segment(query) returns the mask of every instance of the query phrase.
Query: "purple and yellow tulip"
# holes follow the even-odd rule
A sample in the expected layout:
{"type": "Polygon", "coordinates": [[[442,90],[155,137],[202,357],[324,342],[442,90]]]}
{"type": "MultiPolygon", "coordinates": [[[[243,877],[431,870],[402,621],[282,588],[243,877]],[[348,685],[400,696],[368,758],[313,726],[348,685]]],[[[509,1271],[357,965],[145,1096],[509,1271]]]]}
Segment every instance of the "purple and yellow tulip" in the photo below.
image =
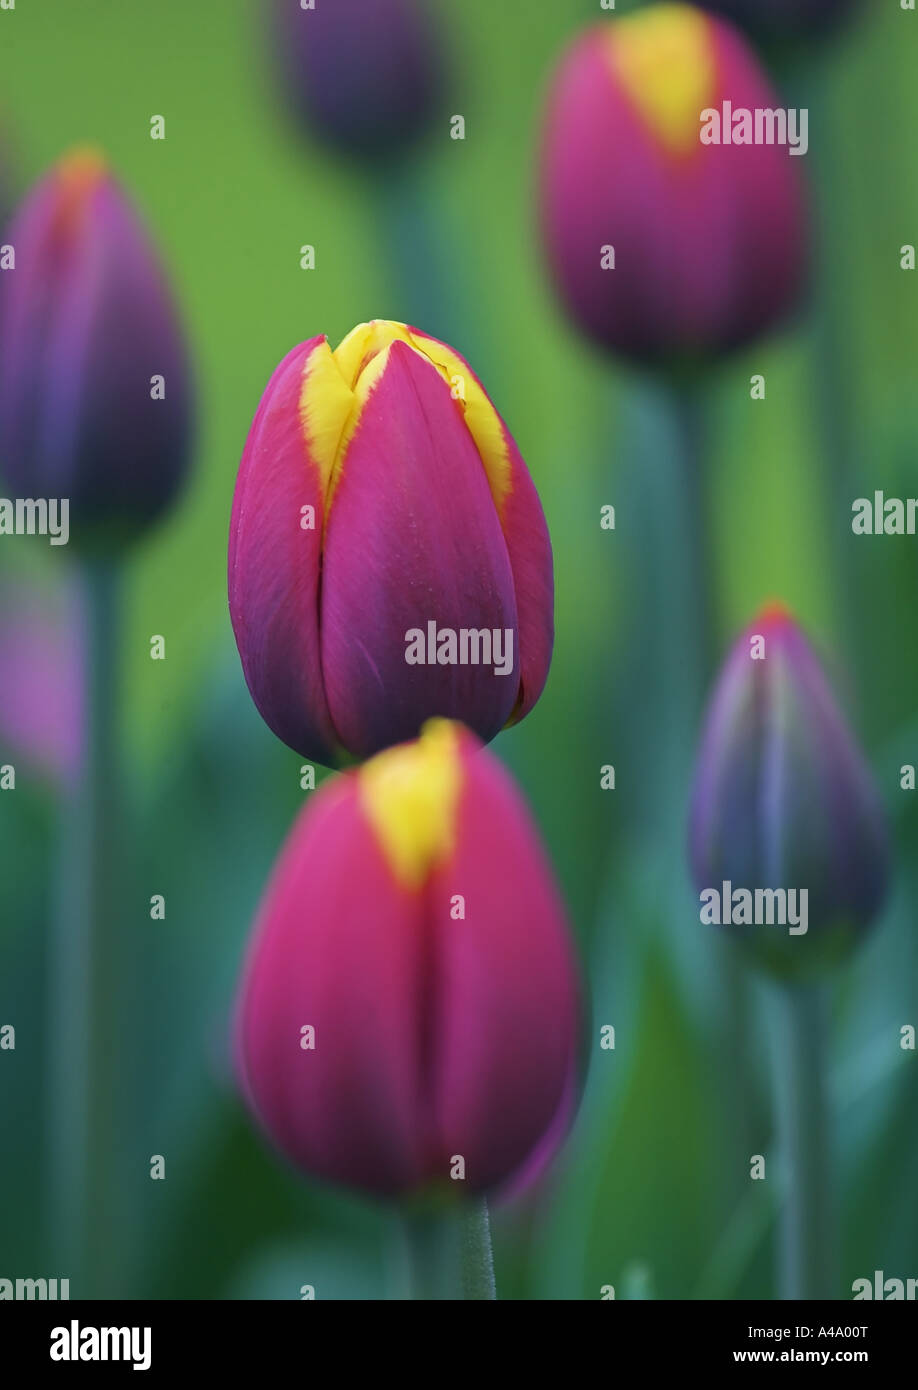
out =
{"type": "Polygon", "coordinates": [[[782,605],[770,604],[740,636],[725,661],[712,696],[697,761],[690,816],[690,862],[698,893],[728,881],[738,888],[808,890],[807,936],[779,940],[775,927],[750,927],[763,960],[793,972],[837,957],[880,911],[888,884],[890,855],[886,823],[872,774],[845,721],[817,657],[800,627],[782,605]]]}
{"type": "Polygon", "coordinates": [[[430,11],[416,0],[319,0],[313,9],[303,9],[298,0],[274,0],[276,54],[288,98],[305,128],[338,150],[364,162],[397,157],[409,150],[431,125],[437,113],[442,74],[440,49],[430,11]]]}
{"type": "Polygon", "coordinates": [[[426,726],[419,740],[390,750],[321,787],[302,812],[275,867],[249,951],[237,1009],[236,1050],[244,1093],[261,1127],[291,1163],[309,1175],[390,1198],[435,1188],[478,1194],[506,1188],[558,1146],[574,1109],[577,1084],[579,998],[573,949],[558,892],[524,804],[506,772],[473,736],[456,724],[437,719],[426,726]],[[464,1160],[464,1177],[453,1184],[455,1158],[464,1160]]]}
{"type": "Polygon", "coordinates": [[[748,43],[729,25],[684,4],[664,4],[591,26],[568,50],[554,79],[544,133],[541,191],[544,234],[551,270],[564,307],[578,327],[602,346],[646,364],[679,365],[707,359],[744,345],[783,318],[797,303],[804,279],[805,241],[802,189],[795,159],[783,145],[702,144],[702,113],[730,100],[735,108],[772,108],[781,105],[748,43]]]}
{"type": "Polygon", "coordinates": [[[69,498],[71,535],[93,549],[119,546],[157,518],[172,500],[184,476],[190,443],[190,395],[188,365],[173,303],[150,238],[98,152],[80,148],[64,158],[29,194],[4,236],[15,249],[16,270],[0,275],[0,472],[21,497],[69,498]]]}
{"type": "Polygon", "coordinates": [[[417,735],[425,720],[436,715],[459,719],[486,741],[527,714],[541,694],[548,672],[553,640],[552,549],[538,496],[515,442],[468,364],[454,350],[418,331],[390,321],[360,325],[333,351],[323,336],[296,347],[279,365],[265,390],[245,447],[235,490],[229,549],[229,607],[246,680],[257,708],[279,738],[303,755],[334,766],[347,754],[361,758],[417,735]],[[505,674],[484,664],[408,664],[408,632],[427,632],[431,622],[439,629],[509,633],[513,660],[505,674]]]}

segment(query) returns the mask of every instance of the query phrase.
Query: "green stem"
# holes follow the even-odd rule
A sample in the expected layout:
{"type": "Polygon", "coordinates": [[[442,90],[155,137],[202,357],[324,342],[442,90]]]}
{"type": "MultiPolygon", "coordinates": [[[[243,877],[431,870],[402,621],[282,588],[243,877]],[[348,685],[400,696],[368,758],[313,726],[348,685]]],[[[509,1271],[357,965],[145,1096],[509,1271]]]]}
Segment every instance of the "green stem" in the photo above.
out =
{"type": "Polygon", "coordinates": [[[673,384],[669,387],[675,431],[686,543],[686,574],[694,640],[697,645],[695,671],[697,688],[693,693],[697,702],[701,700],[716,657],[716,603],[713,577],[711,531],[708,509],[708,436],[703,382],[693,380],[673,384]]]}
{"type": "Polygon", "coordinates": [[[777,1092],[778,1136],[785,1184],[779,1235],[779,1288],[782,1299],[795,1300],[835,1297],[835,1288],[827,1093],[825,1067],[825,1001],[819,986],[787,986],[778,988],[778,1043],[777,1092]]]}
{"type": "Polygon", "coordinates": [[[496,1300],[496,1293],[489,1211],[486,1199],[470,1205],[463,1218],[461,1260],[463,1298],[467,1300],[496,1300]]]}
{"type": "Polygon", "coordinates": [[[432,1210],[410,1210],[402,1215],[405,1278],[408,1299],[432,1301],[496,1299],[488,1210],[484,1199],[469,1203],[432,1210]]]}
{"type": "Polygon", "coordinates": [[[423,168],[412,160],[379,167],[373,182],[375,213],[380,222],[388,259],[388,282],[384,313],[395,320],[408,323],[449,342],[456,338],[456,299],[453,284],[454,272],[443,249],[443,236],[439,235],[429,190],[423,180],[423,168]]]}
{"type": "Polygon", "coordinates": [[[116,701],[118,574],[115,564],[91,561],[84,569],[86,609],[84,732],[80,776],[65,809],[56,933],[50,963],[52,1016],[49,1029],[51,1192],[54,1249],[61,1251],[62,1273],[72,1276],[74,1297],[112,1297],[119,1293],[113,1261],[117,1246],[118,1204],[112,1160],[119,1133],[115,1122],[120,986],[118,923],[115,918],[118,815],[116,701]]]}

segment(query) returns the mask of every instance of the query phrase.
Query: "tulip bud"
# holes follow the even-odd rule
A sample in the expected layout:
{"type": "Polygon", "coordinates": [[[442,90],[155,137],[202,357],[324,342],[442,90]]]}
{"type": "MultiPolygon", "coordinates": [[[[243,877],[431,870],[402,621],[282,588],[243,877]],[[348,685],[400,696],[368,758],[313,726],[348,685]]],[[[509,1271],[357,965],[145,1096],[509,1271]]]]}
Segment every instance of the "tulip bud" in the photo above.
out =
{"type": "Polygon", "coordinates": [[[785,41],[815,38],[835,30],[848,18],[857,0],[699,0],[705,8],[720,12],[746,29],[758,39],[785,41]]]}
{"type": "Polygon", "coordinates": [[[189,386],[185,352],[169,293],[146,231],[98,153],[79,149],[63,159],[28,195],[5,236],[15,249],[15,269],[0,275],[0,466],[8,485],[23,497],[69,499],[70,534],[85,547],[108,549],[123,543],[152,522],[171,501],[184,474],[189,444],[189,386]]]}
{"type": "Polygon", "coordinates": [[[780,972],[801,975],[840,956],[882,907],[889,873],[889,848],[885,821],[872,775],[846,724],[814,652],[794,619],[779,604],[766,607],[737,641],[724,664],[710,704],[695,775],[690,820],[690,858],[695,885],[701,896],[713,889],[720,895],[719,915],[702,919],[724,922],[726,932],[751,943],[760,962],[780,972]],[[742,921],[744,909],[736,892],[785,889],[789,921],[781,924],[781,900],[763,896],[758,909],[775,920],[742,921]],[[732,919],[725,900],[734,896],[732,919]]]}
{"type": "MultiPolygon", "coordinates": [[[[722,115],[724,103],[753,112],[781,105],[747,43],[733,28],[688,6],[667,3],[591,27],[575,42],[562,61],[551,94],[544,139],[541,200],[548,257],[565,308],[582,331],[606,347],[645,363],[680,366],[736,349],[778,321],[797,302],[804,271],[804,214],[798,164],[788,145],[761,143],[703,143],[715,129],[707,111],[722,115]]],[[[733,133],[732,119],[721,140],[733,133]]]]}
{"type": "Polygon", "coordinates": [[[522,800],[501,765],[462,727],[439,719],[427,725],[418,741],[392,749],[321,787],[302,812],[284,848],[264,900],[245,969],[237,1010],[236,1051],[243,1090],[259,1123],[290,1162],[313,1176],[392,1198],[437,1187],[463,1194],[504,1189],[543,1149],[547,1135],[561,1142],[560,1113],[569,1120],[574,1102],[579,995],[571,942],[555,885],[522,800]]]}
{"type": "Polygon", "coordinates": [[[304,8],[298,0],[274,0],[278,59],[290,99],[299,118],[322,139],[350,156],[367,161],[401,155],[427,130],[436,115],[441,77],[439,52],[432,20],[418,0],[318,0],[312,8],[304,8]]]}
{"type": "Polygon", "coordinates": [[[553,639],[552,550],[539,500],[520,453],[477,378],[454,350],[412,328],[386,321],[359,325],[333,352],[324,337],[304,342],[284,359],[267,385],[250,432],[236,484],[229,547],[229,606],[246,680],[257,708],[277,736],[304,756],[332,765],[345,753],[361,758],[415,736],[426,719],[436,715],[460,719],[486,740],[530,711],[546,681],[553,639]]]}

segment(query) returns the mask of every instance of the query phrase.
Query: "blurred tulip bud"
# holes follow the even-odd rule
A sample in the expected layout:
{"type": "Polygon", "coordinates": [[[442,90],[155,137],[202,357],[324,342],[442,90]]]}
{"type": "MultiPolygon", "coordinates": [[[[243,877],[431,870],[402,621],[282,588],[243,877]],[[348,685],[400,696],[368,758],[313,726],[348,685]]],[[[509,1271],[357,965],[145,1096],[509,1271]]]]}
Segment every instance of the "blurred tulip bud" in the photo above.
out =
{"type": "Polygon", "coordinates": [[[258,1122],[291,1162],[308,1174],[390,1198],[436,1188],[463,1194],[505,1189],[543,1148],[548,1134],[559,1144],[575,1105],[579,1005],[572,945],[556,887],[523,802],[501,765],[458,725],[437,719],[413,742],[388,751],[323,786],[300,815],[279,860],[260,912],[237,1004],[236,1051],[243,1088],[258,1122]]]}
{"type": "Polygon", "coordinates": [[[314,7],[304,8],[298,0],[275,0],[277,53],[288,94],[298,116],[314,134],[350,156],[369,161],[402,155],[429,128],[437,113],[437,94],[442,78],[439,48],[429,11],[417,0],[316,0],[314,7]]]}
{"type": "Polygon", "coordinates": [[[745,344],[779,320],[797,303],[804,274],[804,212],[801,182],[790,145],[702,143],[701,135],[715,130],[709,111],[721,118],[725,101],[752,113],[781,105],[748,45],[733,28],[688,6],[664,4],[591,27],[576,41],[563,60],[553,86],[546,123],[542,167],[543,224],[549,260],[565,307],[580,329],[602,345],[644,363],[678,365],[716,356],[745,344]]]}
{"type": "Polygon", "coordinates": [[[0,274],[0,468],[8,485],[24,497],[68,498],[71,536],[83,548],[116,549],[153,521],[171,501],[184,475],[189,445],[189,383],[185,352],[169,291],[144,228],[98,153],[82,148],[65,157],[29,194],[5,235],[15,251],[15,269],[0,274]]]}
{"type": "Polygon", "coordinates": [[[76,599],[69,589],[50,592],[37,584],[4,576],[0,584],[0,763],[6,762],[5,751],[23,759],[54,779],[65,782],[74,779],[79,765],[81,747],[83,670],[80,616],[76,599]]]}
{"type": "MultiPolygon", "coordinates": [[[[703,919],[725,922],[725,931],[751,943],[759,961],[781,973],[802,975],[841,956],[882,906],[889,874],[889,848],[885,820],[872,776],[846,724],[812,648],[794,620],[779,604],[766,607],[737,641],[724,664],[710,704],[695,775],[690,818],[690,860],[698,894],[715,889],[721,900],[721,915],[703,919]],[[724,883],[736,890],[786,890],[788,907],[803,919],[791,929],[779,921],[742,923],[742,905],[736,900],[731,914],[723,909],[724,883]]],[[[781,901],[762,896],[761,908],[781,914],[781,901]]]]}
{"type": "Polygon", "coordinates": [[[837,29],[855,8],[856,0],[699,0],[705,8],[721,13],[742,26],[757,38],[785,42],[818,37],[837,29]]]}
{"type": "Polygon", "coordinates": [[[304,756],[332,765],[347,754],[361,758],[416,735],[427,718],[437,715],[460,719],[486,740],[530,711],[546,681],[553,640],[552,550],[538,496],[516,445],[468,364],[446,345],[398,323],[375,322],[357,327],[333,353],[324,337],[313,338],[290,352],[272,375],[250,430],[236,485],[229,546],[229,606],[246,680],[257,708],[277,736],[304,756]]]}

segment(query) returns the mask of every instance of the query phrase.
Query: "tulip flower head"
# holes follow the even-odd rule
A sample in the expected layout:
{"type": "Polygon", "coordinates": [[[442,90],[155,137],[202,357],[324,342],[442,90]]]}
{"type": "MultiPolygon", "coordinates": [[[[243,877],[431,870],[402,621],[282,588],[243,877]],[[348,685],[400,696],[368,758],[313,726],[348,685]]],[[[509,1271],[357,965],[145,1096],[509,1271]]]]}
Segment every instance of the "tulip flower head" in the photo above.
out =
{"type": "Polygon", "coordinates": [[[70,533],[79,545],[104,549],[117,548],[157,518],[171,501],[184,477],[189,447],[190,400],[187,362],[172,300],[146,231],[99,153],[82,148],[65,157],[29,194],[4,235],[15,251],[15,270],[0,275],[0,473],[20,497],[69,499],[70,533]]]}
{"type": "MultiPolygon", "coordinates": [[[[783,607],[768,605],[737,640],[722,669],[709,708],[695,774],[690,819],[690,861],[698,894],[714,890],[783,890],[806,917],[790,931],[777,922],[741,922],[742,907],[713,919],[725,922],[723,930],[751,944],[759,961],[779,972],[801,976],[842,954],[882,908],[889,872],[889,850],[884,817],[872,775],[840,711],[822,668],[800,627],[783,607]]],[[[780,900],[762,899],[777,914],[780,900]]]]}
{"type": "Polygon", "coordinates": [[[662,4],[589,27],[565,54],[553,84],[545,128],[541,185],[542,220],[550,266],[565,309],[580,329],[602,346],[645,364],[690,366],[743,346],[779,321],[797,304],[804,275],[804,212],[798,163],[786,144],[702,142],[706,111],[771,109],[781,106],[748,43],[730,26],[684,4],[662,4]]]}
{"type": "Polygon", "coordinates": [[[235,490],[229,550],[229,608],[247,682],[256,705],[273,732],[302,755],[327,764],[365,756],[417,735],[425,720],[436,715],[459,719],[486,740],[530,711],[546,682],[553,639],[552,553],[542,509],[525,464],[509,432],[466,362],[447,346],[401,323],[375,322],[358,326],[333,352],[324,336],[302,343],[281,362],[265,390],[245,447],[235,490]]]}
{"type": "Polygon", "coordinates": [[[578,994],[571,942],[555,885],[520,795],[495,759],[462,727],[440,719],[427,725],[418,741],[385,751],[364,765],[323,785],[300,815],[279,860],[262,906],[245,969],[237,1007],[236,1052],[244,1093],[259,1123],[292,1164],[310,1175],[388,1198],[431,1192],[480,1193],[505,1189],[549,1142],[557,1146],[573,1110],[578,1039],[578,994]]]}
{"type": "Polygon", "coordinates": [[[296,0],[274,0],[277,55],[289,99],[306,128],[338,150],[362,162],[398,158],[410,150],[431,125],[437,113],[442,61],[431,15],[421,0],[317,0],[308,8],[296,0]]]}

